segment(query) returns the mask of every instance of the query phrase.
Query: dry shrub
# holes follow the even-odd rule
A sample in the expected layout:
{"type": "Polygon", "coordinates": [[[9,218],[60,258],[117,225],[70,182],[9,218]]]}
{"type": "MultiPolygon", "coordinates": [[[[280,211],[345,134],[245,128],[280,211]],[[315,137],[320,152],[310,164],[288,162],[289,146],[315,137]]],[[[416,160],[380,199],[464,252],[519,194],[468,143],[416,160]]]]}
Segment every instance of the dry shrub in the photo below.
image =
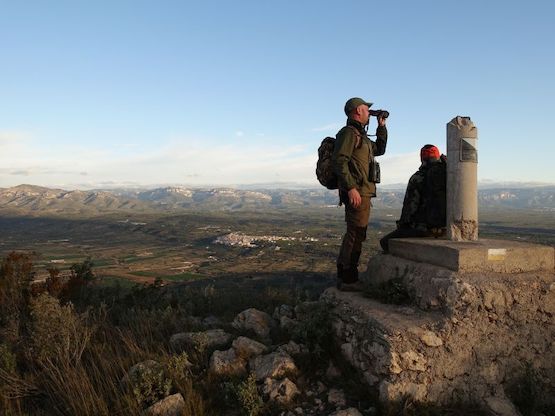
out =
{"type": "Polygon", "coordinates": [[[33,278],[33,267],[31,255],[23,253],[12,252],[3,260],[0,266],[0,335],[3,340],[12,343],[17,342],[28,313],[28,304],[30,296],[30,284],[33,278]]]}

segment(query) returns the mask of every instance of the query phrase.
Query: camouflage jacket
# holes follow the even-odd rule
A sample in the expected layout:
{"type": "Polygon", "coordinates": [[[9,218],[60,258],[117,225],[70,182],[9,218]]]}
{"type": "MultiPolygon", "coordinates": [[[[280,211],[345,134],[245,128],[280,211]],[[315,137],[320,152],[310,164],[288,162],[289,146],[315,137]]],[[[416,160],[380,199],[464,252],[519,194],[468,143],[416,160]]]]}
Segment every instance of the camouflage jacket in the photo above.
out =
{"type": "Polygon", "coordinates": [[[425,188],[427,179],[426,178],[428,170],[431,168],[433,163],[440,163],[434,162],[423,163],[417,172],[412,175],[408,183],[405,194],[401,216],[397,224],[399,228],[411,228],[425,230],[429,228],[427,224],[427,205],[425,188]]]}
{"type": "Polygon", "coordinates": [[[370,196],[372,197],[376,195],[376,187],[375,183],[369,181],[369,168],[371,163],[374,163],[374,157],[385,154],[387,139],[387,130],[385,126],[378,126],[376,132],[377,138],[375,142],[369,139],[363,126],[357,121],[348,118],[347,125],[340,130],[337,134],[332,160],[334,171],[338,177],[339,189],[345,191],[355,188],[360,192],[361,196],[370,196]]]}

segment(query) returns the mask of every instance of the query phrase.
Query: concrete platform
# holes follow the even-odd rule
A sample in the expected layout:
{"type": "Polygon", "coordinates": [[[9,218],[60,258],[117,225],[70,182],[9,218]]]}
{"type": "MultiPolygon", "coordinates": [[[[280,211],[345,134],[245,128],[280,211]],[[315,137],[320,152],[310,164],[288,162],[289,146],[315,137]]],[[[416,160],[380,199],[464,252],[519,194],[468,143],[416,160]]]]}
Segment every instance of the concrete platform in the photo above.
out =
{"type": "Polygon", "coordinates": [[[520,242],[503,240],[483,239],[478,241],[464,242],[456,242],[444,239],[421,238],[419,239],[392,239],[389,245],[391,254],[398,257],[418,262],[426,263],[446,268],[461,273],[489,272],[506,273],[518,273],[540,271],[555,272],[555,249],[552,247],[520,242]]]}

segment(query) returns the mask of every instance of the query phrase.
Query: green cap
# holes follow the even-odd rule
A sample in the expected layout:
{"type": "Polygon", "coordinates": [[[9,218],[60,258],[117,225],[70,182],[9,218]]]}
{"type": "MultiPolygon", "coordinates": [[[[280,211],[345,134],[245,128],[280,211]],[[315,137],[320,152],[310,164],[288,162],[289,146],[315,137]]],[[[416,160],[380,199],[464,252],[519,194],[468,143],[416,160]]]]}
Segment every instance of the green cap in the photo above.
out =
{"type": "Polygon", "coordinates": [[[366,105],[369,107],[371,107],[373,103],[369,102],[357,97],[353,97],[355,98],[350,98],[346,103],[344,109],[346,115],[349,116],[350,113],[355,109],[361,105],[366,105]]]}

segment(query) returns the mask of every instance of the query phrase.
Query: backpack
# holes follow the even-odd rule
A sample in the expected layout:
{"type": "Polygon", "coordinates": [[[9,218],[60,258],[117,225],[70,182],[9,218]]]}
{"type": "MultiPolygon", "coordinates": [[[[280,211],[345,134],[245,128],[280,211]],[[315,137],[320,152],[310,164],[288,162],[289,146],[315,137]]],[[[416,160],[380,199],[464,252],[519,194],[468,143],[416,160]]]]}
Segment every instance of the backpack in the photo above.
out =
{"type": "Polygon", "coordinates": [[[428,228],[444,228],[446,225],[446,167],[446,159],[443,155],[438,162],[434,163],[427,169],[425,178],[424,197],[426,208],[426,224],[428,228]]]}
{"type": "MultiPolygon", "coordinates": [[[[318,149],[318,160],[316,166],[316,176],[319,182],[328,189],[332,190],[339,188],[338,179],[333,168],[332,158],[336,139],[331,137],[327,137],[322,140],[320,147],[318,149]]],[[[352,129],[356,136],[356,147],[360,147],[361,139],[360,134],[353,126],[345,126],[348,128],[352,129]]]]}
{"type": "Polygon", "coordinates": [[[318,160],[316,166],[316,176],[319,182],[328,189],[338,189],[338,179],[333,169],[332,158],[336,139],[331,137],[325,137],[322,141],[318,149],[318,160]]]}

